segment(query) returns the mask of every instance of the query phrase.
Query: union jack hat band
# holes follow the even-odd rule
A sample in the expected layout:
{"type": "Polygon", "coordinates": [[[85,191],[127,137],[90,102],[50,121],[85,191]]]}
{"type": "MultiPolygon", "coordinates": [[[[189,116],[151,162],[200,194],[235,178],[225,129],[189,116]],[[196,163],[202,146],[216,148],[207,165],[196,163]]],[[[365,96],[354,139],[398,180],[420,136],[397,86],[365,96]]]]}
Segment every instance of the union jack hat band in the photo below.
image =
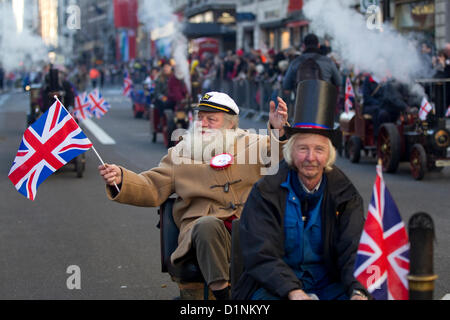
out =
{"type": "Polygon", "coordinates": [[[339,129],[332,129],[324,125],[320,125],[312,123],[296,123],[293,127],[288,126],[284,126],[284,128],[287,138],[289,138],[298,133],[309,134],[318,134],[326,137],[330,139],[333,145],[337,148],[342,142],[342,137],[339,129]]]}
{"type": "Polygon", "coordinates": [[[292,127],[302,129],[324,129],[329,130],[332,129],[325,125],[322,125],[314,123],[297,123],[292,127]]]}

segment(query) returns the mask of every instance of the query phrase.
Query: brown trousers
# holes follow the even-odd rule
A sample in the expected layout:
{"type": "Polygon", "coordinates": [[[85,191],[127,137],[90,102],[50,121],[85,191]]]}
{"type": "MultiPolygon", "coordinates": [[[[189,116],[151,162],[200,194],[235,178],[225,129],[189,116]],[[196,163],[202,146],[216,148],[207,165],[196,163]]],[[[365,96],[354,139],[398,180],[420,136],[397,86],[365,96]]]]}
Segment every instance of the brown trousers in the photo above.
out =
{"type": "Polygon", "coordinates": [[[215,217],[209,216],[205,216],[198,219],[193,227],[192,234],[192,246],[195,251],[198,263],[203,276],[208,285],[216,281],[229,281],[229,269],[231,258],[231,236],[230,234],[224,225],[223,221],[215,217]]]}

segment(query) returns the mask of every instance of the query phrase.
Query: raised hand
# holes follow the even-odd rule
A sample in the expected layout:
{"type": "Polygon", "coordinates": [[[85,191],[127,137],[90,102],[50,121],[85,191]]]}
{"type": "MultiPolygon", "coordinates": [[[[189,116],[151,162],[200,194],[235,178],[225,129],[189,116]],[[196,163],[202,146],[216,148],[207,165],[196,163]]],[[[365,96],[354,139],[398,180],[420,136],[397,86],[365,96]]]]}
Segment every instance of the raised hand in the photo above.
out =
{"type": "Polygon", "coordinates": [[[283,127],[287,124],[288,118],[288,110],[287,105],[282,98],[278,97],[277,98],[278,104],[278,108],[277,109],[274,101],[270,101],[270,105],[269,120],[270,123],[273,128],[276,129],[280,130],[280,136],[284,136],[284,131],[283,127]]]}

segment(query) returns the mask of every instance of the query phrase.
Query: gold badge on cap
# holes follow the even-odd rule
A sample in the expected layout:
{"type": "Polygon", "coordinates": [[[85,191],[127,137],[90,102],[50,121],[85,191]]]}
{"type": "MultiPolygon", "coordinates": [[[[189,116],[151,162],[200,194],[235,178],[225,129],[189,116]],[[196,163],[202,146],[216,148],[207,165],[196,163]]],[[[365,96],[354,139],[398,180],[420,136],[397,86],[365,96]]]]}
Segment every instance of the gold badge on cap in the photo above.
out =
{"type": "Polygon", "coordinates": [[[205,94],[202,98],[202,100],[209,100],[212,96],[208,94],[205,94]]]}

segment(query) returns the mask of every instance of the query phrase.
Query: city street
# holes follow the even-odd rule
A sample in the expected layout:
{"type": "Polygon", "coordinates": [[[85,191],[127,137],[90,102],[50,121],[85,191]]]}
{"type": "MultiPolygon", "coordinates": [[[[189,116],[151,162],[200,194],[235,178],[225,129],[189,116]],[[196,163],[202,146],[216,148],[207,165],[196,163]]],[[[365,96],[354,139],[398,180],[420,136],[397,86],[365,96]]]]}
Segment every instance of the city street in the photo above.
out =
{"type": "MultiPolygon", "coordinates": [[[[8,178],[8,173],[17,151],[26,125],[26,115],[29,105],[28,93],[21,92],[10,92],[0,95],[0,299],[172,299],[179,295],[178,288],[166,273],[161,273],[159,236],[157,208],[142,208],[123,205],[112,202],[106,198],[104,183],[97,171],[99,161],[92,150],[86,151],[86,170],[82,178],[78,178],[69,165],[46,179],[38,190],[36,200],[30,201],[17,192],[8,178]],[[70,266],[78,266],[81,275],[80,288],[69,289],[68,280],[72,273],[70,266]]],[[[408,163],[402,163],[396,174],[385,174],[385,180],[406,225],[411,214],[422,211],[429,213],[433,218],[436,230],[434,261],[435,272],[438,276],[434,298],[439,299],[450,291],[450,275],[448,269],[450,265],[450,196],[450,167],[439,173],[428,173],[422,181],[414,181],[410,175],[408,163]]],[[[105,162],[119,164],[137,172],[155,167],[166,152],[160,135],[156,144],[150,141],[148,120],[133,118],[129,99],[122,96],[120,87],[102,89],[103,95],[111,105],[111,109],[103,118],[91,120],[110,136],[109,144],[102,144],[97,132],[92,132],[82,125],[84,130],[105,162]]],[[[352,164],[346,159],[338,158],[337,165],[347,174],[357,187],[363,197],[366,211],[371,196],[375,175],[375,160],[363,157],[360,164],[352,164]]],[[[242,119],[240,124],[241,128],[265,128],[265,123],[242,119]]]]}

